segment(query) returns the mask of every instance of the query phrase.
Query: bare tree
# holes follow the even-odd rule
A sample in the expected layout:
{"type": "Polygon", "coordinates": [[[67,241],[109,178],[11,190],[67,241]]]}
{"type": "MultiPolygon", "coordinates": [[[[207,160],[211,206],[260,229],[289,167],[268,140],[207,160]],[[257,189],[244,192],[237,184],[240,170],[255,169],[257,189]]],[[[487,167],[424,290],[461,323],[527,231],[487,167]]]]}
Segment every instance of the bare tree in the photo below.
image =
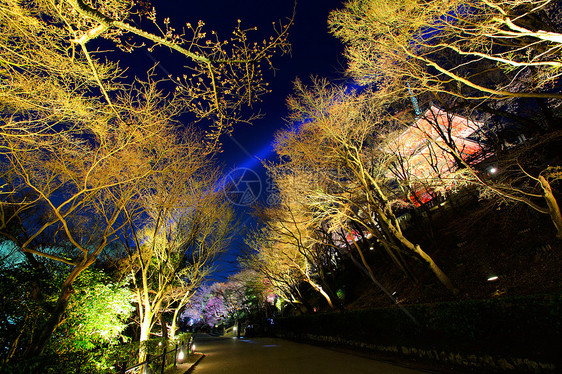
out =
{"type": "MultiPolygon", "coordinates": [[[[267,228],[260,231],[253,231],[246,240],[246,243],[253,253],[247,255],[242,259],[244,267],[252,270],[259,274],[269,281],[274,291],[281,299],[295,307],[295,309],[302,311],[309,311],[313,309],[301,292],[301,286],[303,282],[303,274],[299,269],[302,262],[302,256],[297,256],[291,257],[290,254],[275,246],[276,242],[270,242],[267,228]]],[[[293,246],[293,256],[296,253],[293,246]]]]}
{"type": "MultiPolygon", "coordinates": [[[[544,99],[561,99],[557,85],[561,64],[559,54],[562,40],[556,15],[558,2],[549,0],[532,1],[524,0],[477,0],[467,4],[453,0],[440,0],[425,2],[404,0],[390,1],[352,1],[348,2],[345,9],[333,12],[329,20],[332,32],[347,44],[348,72],[361,83],[376,84],[378,99],[396,102],[413,95],[431,96],[458,109],[469,107],[478,108],[494,115],[498,114],[508,121],[521,120],[509,110],[498,110],[499,102],[509,103],[511,99],[536,98],[545,116],[553,117],[544,99]]],[[[439,188],[472,184],[480,185],[487,194],[525,203],[537,211],[550,215],[560,237],[560,211],[550,182],[559,179],[557,166],[527,171],[523,165],[518,165],[517,154],[526,150],[517,150],[502,169],[512,172],[502,174],[501,181],[487,178],[467,160],[465,149],[461,149],[452,135],[452,121],[444,125],[434,116],[426,119],[431,125],[429,130],[425,130],[428,142],[426,158],[430,165],[437,166],[444,153],[455,160],[454,173],[447,174],[442,170],[437,170],[423,178],[423,184],[439,188]],[[537,204],[535,198],[545,198],[546,207],[537,204]]],[[[538,144],[555,143],[555,133],[536,140],[538,144]]],[[[552,118],[546,118],[550,131],[559,127],[552,118]]],[[[411,116],[403,125],[410,126],[417,120],[411,116]]]]}
{"type": "MultiPolygon", "coordinates": [[[[126,223],[123,227],[120,234],[127,249],[128,259],[123,264],[123,270],[132,274],[137,299],[141,344],[148,340],[159,315],[166,312],[173,312],[171,335],[173,337],[177,328],[177,317],[195,291],[209,275],[213,269],[213,262],[227,246],[232,231],[233,213],[230,207],[225,203],[222,191],[217,189],[218,179],[208,164],[196,155],[203,149],[195,150],[197,142],[181,145],[175,144],[172,148],[175,159],[169,164],[165,165],[166,170],[152,179],[153,184],[137,194],[140,200],[125,207],[126,223]]],[[[144,361],[146,352],[141,346],[139,361],[144,361]]],[[[168,337],[168,328],[165,323],[162,326],[164,337],[168,337]]],[[[170,144],[170,139],[165,139],[166,144],[170,144]]]]}
{"type": "Polygon", "coordinates": [[[344,9],[332,12],[329,21],[331,31],[347,45],[346,53],[349,63],[348,72],[361,83],[373,83],[391,95],[401,92],[406,95],[409,83],[415,94],[431,91],[435,95],[447,94],[469,100],[478,99],[500,99],[513,97],[562,98],[559,93],[550,91],[551,86],[558,78],[561,65],[559,54],[562,43],[562,36],[549,15],[558,6],[555,0],[479,0],[468,3],[455,0],[412,1],[408,0],[385,1],[379,0],[350,0],[344,9]]]}
{"type": "Polygon", "coordinates": [[[436,196],[451,193],[466,185],[452,176],[459,170],[465,168],[467,164],[473,165],[491,156],[493,152],[489,145],[484,143],[484,139],[470,138],[477,136],[484,138],[484,134],[490,130],[483,122],[473,120],[432,106],[421,115],[415,116],[409,111],[405,111],[397,115],[387,114],[388,126],[397,130],[387,135],[381,147],[392,159],[389,170],[406,193],[406,199],[419,206],[436,196]]]}
{"type": "MultiPolygon", "coordinates": [[[[413,125],[418,134],[423,137],[446,159],[445,164],[449,164],[448,171],[438,167],[426,179],[440,182],[434,184],[442,189],[453,189],[468,185],[480,187],[483,196],[498,198],[505,201],[520,202],[540,213],[549,215],[556,229],[558,239],[562,239],[562,218],[556,195],[551,184],[562,178],[558,155],[549,156],[548,149],[556,148],[560,141],[560,131],[539,137],[496,157],[494,162],[485,169],[478,163],[494,154],[486,147],[460,141],[458,135],[459,130],[457,119],[461,117],[440,111],[428,110],[423,119],[426,127],[413,125]],[[543,199],[543,204],[538,204],[537,199],[543,199]]],[[[461,119],[469,125],[478,123],[468,118],[461,119]]]]}
{"type": "Polygon", "coordinates": [[[301,191],[291,190],[288,184],[281,181],[282,175],[276,174],[275,181],[280,186],[281,202],[275,206],[264,207],[259,210],[258,215],[265,227],[248,242],[253,249],[257,251],[264,263],[276,268],[271,272],[282,272],[290,274],[298,281],[307,283],[324,298],[332,310],[338,307],[337,301],[326,280],[324,272],[324,251],[318,240],[314,238],[315,234],[310,224],[312,216],[299,202],[292,193],[301,191]]]}
{"type": "Polygon", "coordinates": [[[310,89],[296,81],[295,94],[289,101],[289,106],[292,111],[292,119],[299,127],[278,136],[276,148],[277,152],[290,163],[291,167],[316,168],[319,164],[326,170],[338,170],[338,176],[329,179],[333,182],[330,188],[318,188],[305,194],[310,198],[309,206],[313,207],[318,225],[327,222],[332,230],[343,228],[353,237],[354,228],[349,224],[355,224],[379,242],[398,266],[408,274],[408,268],[402,257],[403,252],[415,255],[426,263],[441,282],[454,293],[458,292],[449,279],[428,254],[405,237],[393,210],[392,196],[386,186],[388,179],[388,156],[375,145],[378,124],[385,122],[381,115],[385,113],[374,103],[364,101],[366,96],[358,96],[347,94],[343,88],[331,86],[324,80],[316,80],[310,89]]]}
{"type": "Polygon", "coordinates": [[[133,50],[134,44],[123,41],[131,34],[143,42],[150,43],[150,50],[160,46],[167,48],[183,56],[188,64],[189,73],[176,78],[178,96],[182,98],[184,107],[199,119],[212,119],[214,128],[208,135],[212,146],[219,145],[219,135],[232,131],[232,125],[237,122],[250,121],[256,117],[244,118],[242,109],[260,100],[261,96],[268,91],[262,74],[262,64],[271,64],[271,58],[277,50],[288,51],[287,33],[293,19],[284,24],[280,24],[276,34],[262,43],[249,41],[247,34],[251,29],[242,29],[240,20],[234,31],[231,41],[221,41],[213,30],[211,38],[207,38],[204,29],[204,22],[200,21],[195,26],[188,22],[185,26],[188,34],[178,34],[166,18],[161,25],[157,22],[155,9],[148,12],[147,18],[155,24],[160,34],[150,33],[133,25],[128,19],[132,14],[127,4],[116,1],[120,12],[115,12],[111,0],[96,9],[81,0],[68,0],[65,4],[65,11],[79,19],[81,23],[74,31],[75,36],[73,40],[87,54],[86,44],[100,36],[114,39],[126,50],[133,50]]]}
{"type": "MultiPolygon", "coordinates": [[[[43,329],[39,332],[27,350],[31,354],[41,353],[47,340],[61,320],[72,292],[72,284],[81,272],[93,264],[107,245],[116,239],[115,235],[122,223],[124,208],[129,200],[134,199],[140,185],[144,184],[157,170],[159,160],[144,147],[160,134],[168,126],[165,107],[157,114],[141,119],[144,110],[151,111],[154,107],[156,98],[150,96],[150,92],[146,92],[144,97],[148,102],[122,101],[121,116],[131,115],[131,122],[107,131],[105,135],[90,133],[79,141],[67,142],[65,147],[49,146],[38,148],[33,144],[15,137],[4,143],[5,148],[10,150],[4,154],[15,191],[22,193],[28,192],[42,208],[45,213],[38,222],[30,220],[29,215],[22,223],[26,231],[16,238],[6,231],[5,236],[13,240],[23,252],[68,265],[71,271],[62,286],[58,301],[43,329]],[[63,252],[52,252],[49,245],[56,245],[68,243],[63,252]],[[109,198],[116,189],[124,191],[118,200],[109,198]],[[51,237],[51,244],[40,241],[47,233],[51,237]],[[86,225],[90,225],[91,233],[87,234],[86,225]]],[[[13,210],[11,218],[4,216],[6,221],[24,219],[20,210],[13,210]]],[[[11,202],[5,200],[2,205],[9,206],[11,202]]]]}
{"type": "Polygon", "coordinates": [[[80,0],[40,1],[29,3],[7,0],[0,3],[0,150],[2,159],[1,226],[2,234],[15,242],[30,259],[36,256],[65,264],[72,269],[62,287],[58,301],[43,329],[37,333],[27,350],[28,356],[40,354],[61,319],[72,292],[72,284],[82,271],[93,264],[106,246],[115,239],[124,222],[129,205],[159,186],[151,182],[167,172],[165,165],[178,154],[153,152],[151,145],[168,136],[179,113],[191,112],[198,119],[212,120],[214,128],[209,132],[207,153],[217,149],[219,135],[231,131],[233,123],[253,119],[242,114],[242,109],[252,105],[267,91],[261,65],[268,64],[274,51],[287,50],[288,25],[281,25],[275,36],[261,44],[252,43],[240,25],[235,29],[232,43],[220,41],[215,35],[207,39],[201,22],[196,26],[186,25],[189,35],[178,35],[169,25],[169,19],[158,25],[154,11],[133,8],[133,3],[109,0],[95,3],[95,8],[80,0]],[[125,84],[124,70],[107,60],[105,52],[95,51],[94,40],[101,37],[109,39],[122,49],[129,51],[143,44],[129,39],[130,35],[145,41],[152,47],[163,46],[185,58],[189,72],[176,79],[176,89],[168,95],[159,91],[150,71],[148,81],[125,84]],[[71,243],[62,251],[53,251],[37,242],[48,233],[55,243],[71,243]],[[153,33],[132,25],[135,15],[153,22],[159,32],[153,33]],[[26,229],[17,238],[9,228],[16,223],[26,229]],[[83,236],[88,222],[94,222],[96,234],[83,236]],[[45,213],[39,219],[32,214],[40,210],[45,213]]]}

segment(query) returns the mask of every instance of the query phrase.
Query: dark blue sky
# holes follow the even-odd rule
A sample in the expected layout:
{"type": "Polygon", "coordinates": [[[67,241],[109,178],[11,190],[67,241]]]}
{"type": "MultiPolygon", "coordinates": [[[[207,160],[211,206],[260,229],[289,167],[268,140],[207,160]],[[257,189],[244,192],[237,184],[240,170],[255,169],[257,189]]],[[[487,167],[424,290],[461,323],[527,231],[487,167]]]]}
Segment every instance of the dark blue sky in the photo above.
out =
{"type": "MultiPolygon", "coordinates": [[[[297,76],[306,81],[311,74],[334,79],[342,79],[344,70],[343,47],[327,30],[327,19],[330,11],[342,6],[340,0],[302,0],[297,5],[294,25],[290,33],[292,48],[292,54],[274,58],[274,64],[277,69],[275,75],[269,74],[268,78],[272,92],[265,97],[260,109],[265,113],[265,117],[255,122],[252,126],[241,124],[235,128],[232,138],[223,139],[224,150],[220,158],[227,172],[238,167],[246,167],[255,172],[261,181],[261,193],[260,200],[265,201],[267,184],[265,172],[258,159],[272,158],[271,147],[275,132],[287,125],[283,119],[287,113],[285,102],[286,98],[292,91],[292,83],[297,76]]],[[[230,32],[238,19],[242,19],[243,25],[258,27],[259,32],[255,33],[255,38],[260,38],[272,32],[272,22],[285,19],[292,14],[294,2],[287,0],[275,1],[251,0],[235,1],[215,0],[200,8],[201,16],[209,27],[230,32]],[[216,14],[216,9],[220,9],[220,14],[216,14]]],[[[214,278],[221,281],[234,271],[237,257],[241,254],[240,243],[234,243],[219,265],[221,267],[214,278]]],[[[255,225],[246,208],[238,208],[243,228],[251,230],[255,225]]],[[[242,241],[239,235],[235,240],[242,241]]]]}
{"type": "MultiPolygon", "coordinates": [[[[343,49],[338,41],[327,32],[327,18],[330,11],[341,6],[342,2],[338,0],[302,0],[297,3],[295,22],[290,33],[292,48],[292,55],[276,56],[273,61],[277,70],[276,74],[265,73],[272,92],[264,97],[264,102],[256,108],[267,114],[264,118],[257,121],[251,126],[244,124],[237,126],[234,133],[235,141],[223,138],[224,150],[221,160],[228,166],[247,164],[248,154],[263,156],[263,148],[270,144],[276,130],[283,126],[283,118],[286,113],[285,100],[292,88],[292,83],[297,76],[306,79],[312,74],[332,78],[341,78],[344,70],[341,53],[343,49]]],[[[291,0],[264,1],[260,0],[217,0],[197,1],[160,0],[155,2],[159,21],[168,16],[178,31],[187,22],[194,24],[199,20],[205,21],[205,31],[215,30],[221,39],[227,39],[240,18],[243,27],[258,26],[258,31],[249,33],[249,37],[256,41],[273,34],[272,22],[284,21],[292,14],[295,3],[291,0]]],[[[175,72],[182,60],[176,54],[172,54],[170,59],[164,51],[156,49],[152,54],[159,61],[164,69],[175,72]]]]}
{"type": "MultiPolygon", "coordinates": [[[[265,200],[267,183],[265,172],[258,159],[272,158],[271,145],[275,132],[286,125],[283,119],[287,113],[285,103],[286,97],[292,92],[292,83],[297,76],[306,81],[312,74],[337,80],[342,79],[344,70],[343,47],[327,30],[327,20],[330,10],[342,7],[342,0],[302,0],[297,3],[294,24],[290,32],[290,40],[292,47],[292,54],[274,57],[273,62],[277,69],[276,73],[266,73],[266,78],[270,85],[272,92],[264,97],[263,103],[255,108],[265,113],[265,117],[256,121],[253,125],[241,124],[236,126],[232,137],[223,137],[223,151],[219,159],[225,170],[225,175],[236,168],[245,167],[254,172],[261,181],[261,200],[265,200]]],[[[258,31],[250,33],[249,37],[257,42],[273,34],[272,22],[284,21],[292,15],[295,4],[292,0],[265,1],[261,0],[226,0],[188,1],[167,0],[155,2],[158,20],[169,17],[178,31],[187,22],[194,24],[199,20],[204,20],[207,31],[215,30],[221,39],[228,38],[240,18],[243,27],[258,26],[258,31]]],[[[240,255],[240,246],[234,242],[231,249],[220,264],[220,269],[216,276],[216,280],[224,280],[228,274],[235,271],[236,258],[240,255]]],[[[160,61],[161,67],[172,72],[181,67],[181,59],[172,54],[172,58],[168,57],[165,51],[155,49],[151,56],[160,61]]],[[[251,228],[254,224],[248,213],[248,208],[238,207],[239,217],[246,228],[251,228]]],[[[150,62],[147,54],[144,54],[145,62],[150,62]]],[[[237,240],[242,241],[241,237],[237,235],[237,240]]]]}
{"type": "MultiPolygon", "coordinates": [[[[343,49],[338,41],[327,32],[327,18],[330,10],[340,7],[341,1],[331,0],[322,1],[312,0],[302,0],[297,4],[295,23],[291,31],[290,38],[292,46],[292,54],[274,58],[274,64],[277,69],[275,76],[270,73],[268,78],[272,92],[265,96],[260,108],[266,115],[263,119],[256,121],[252,126],[241,124],[234,131],[235,142],[225,137],[223,142],[224,150],[222,158],[228,166],[248,165],[248,153],[261,158],[267,156],[264,152],[273,139],[274,133],[285,124],[282,119],[286,114],[285,99],[292,89],[292,83],[296,77],[307,79],[311,74],[333,78],[341,78],[344,69],[341,54],[343,49]]],[[[258,31],[254,36],[258,39],[273,32],[271,23],[290,16],[295,4],[289,0],[266,2],[262,0],[252,0],[234,1],[216,0],[209,2],[207,7],[200,6],[201,17],[211,29],[221,28],[226,33],[230,32],[238,18],[247,26],[258,26],[258,31]],[[222,10],[219,15],[215,13],[217,8],[222,10]]]]}

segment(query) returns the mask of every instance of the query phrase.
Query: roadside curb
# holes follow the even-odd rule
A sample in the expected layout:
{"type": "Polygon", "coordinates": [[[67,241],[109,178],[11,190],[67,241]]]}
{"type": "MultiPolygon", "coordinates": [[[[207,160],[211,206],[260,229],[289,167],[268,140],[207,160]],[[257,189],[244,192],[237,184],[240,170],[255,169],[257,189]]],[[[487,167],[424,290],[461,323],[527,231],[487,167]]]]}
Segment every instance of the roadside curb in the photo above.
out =
{"type": "Polygon", "coordinates": [[[206,355],[202,353],[194,353],[194,355],[198,355],[199,356],[197,360],[184,372],[182,373],[185,374],[190,374],[195,368],[198,364],[206,355]]]}

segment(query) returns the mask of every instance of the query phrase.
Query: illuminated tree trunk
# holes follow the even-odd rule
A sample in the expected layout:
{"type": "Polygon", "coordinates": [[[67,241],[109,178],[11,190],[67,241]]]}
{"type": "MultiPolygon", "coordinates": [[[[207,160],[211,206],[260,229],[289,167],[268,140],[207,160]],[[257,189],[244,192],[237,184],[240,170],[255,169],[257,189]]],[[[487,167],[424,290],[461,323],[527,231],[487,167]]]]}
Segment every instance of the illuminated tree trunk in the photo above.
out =
{"type": "Polygon", "coordinates": [[[313,280],[308,279],[308,283],[318,292],[324,297],[331,309],[335,310],[335,307],[332,301],[330,296],[326,293],[321,286],[312,281],[313,280]]]}
{"type": "MultiPolygon", "coordinates": [[[[387,293],[387,292],[384,288],[376,278],[372,269],[366,260],[364,256],[363,252],[358,244],[354,241],[353,243],[357,250],[360,256],[364,271],[366,271],[369,277],[373,282],[376,285],[383,290],[383,292],[387,293]]],[[[358,265],[360,265],[351,253],[351,249],[350,251],[350,256],[353,262],[357,264],[358,265]]]]}
{"type": "Polygon", "coordinates": [[[140,363],[146,360],[147,354],[148,354],[147,343],[150,337],[150,333],[152,322],[152,313],[149,311],[145,311],[144,317],[141,324],[140,329],[140,336],[139,357],[138,362],[140,363]]]}
{"type": "Polygon", "coordinates": [[[392,239],[394,236],[391,230],[383,224],[382,228],[387,238],[382,240],[381,241],[382,246],[393,261],[404,273],[407,276],[416,284],[419,282],[417,278],[409,266],[404,259],[399,250],[392,249],[397,247],[396,241],[392,239]]]}
{"type": "Polygon", "coordinates": [[[326,278],[325,270],[323,268],[319,268],[318,273],[319,279],[324,288],[326,293],[329,295],[330,299],[335,301],[334,308],[340,311],[344,311],[345,309],[340,299],[337,294],[333,290],[328,281],[326,278]]]}
{"type": "Polygon", "coordinates": [[[544,198],[548,206],[548,213],[550,216],[552,221],[556,228],[557,232],[556,238],[562,239],[562,218],[560,209],[556,199],[553,193],[549,182],[543,176],[539,176],[539,181],[542,188],[544,192],[544,198]]]}
{"type": "Polygon", "coordinates": [[[170,340],[174,339],[178,328],[177,323],[178,318],[180,313],[184,308],[187,302],[190,298],[192,296],[192,292],[191,291],[187,291],[177,306],[174,310],[170,332],[171,334],[169,338],[170,340]]]}
{"type": "Polygon", "coordinates": [[[433,260],[419,245],[415,245],[403,235],[398,221],[390,206],[389,202],[376,180],[368,173],[361,160],[361,157],[357,148],[344,147],[345,152],[343,152],[346,162],[361,184],[368,202],[371,206],[384,231],[388,231],[389,241],[388,245],[395,240],[407,249],[415,253],[424,260],[441,283],[455,295],[460,292],[452,283],[448,277],[437,265],[433,260]]]}
{"type": "Polygon", "coordinates": [[[178,326],[177,325],[177,320],[179,316],[179,314],[180,308],[177,308],[174,312],[174,313],[170,330],[170,334],[168,338],[171,340],[174,340],[175,338],[178,326]]]}
{"type": "Polygon", "coordinates": [[[393,227],[389,227],[389,228],[400,242],[404,246],[418,255],[423,260],[427,263],[434,274],[443,285],[448,289],[455,295],[459,294],[459,290],[453,285],[451,281],[448,277],[437,265],[431,257],[424,251],[423,251],[419,245],[415,245],[405,237],[401,233],[396,231],[393,227]]]}

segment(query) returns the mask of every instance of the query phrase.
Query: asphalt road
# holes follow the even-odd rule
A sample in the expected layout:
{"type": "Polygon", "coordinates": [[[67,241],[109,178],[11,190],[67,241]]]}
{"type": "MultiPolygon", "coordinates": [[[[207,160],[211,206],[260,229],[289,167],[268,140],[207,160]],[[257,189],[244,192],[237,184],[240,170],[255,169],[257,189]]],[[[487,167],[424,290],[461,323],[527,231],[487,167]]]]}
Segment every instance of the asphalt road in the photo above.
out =
{"type": "Polygon", "coordinates": [[[241,339],[197,335],[195,339],[196,351],[201,352],[206,355],[194,369],[193,374],[217,374],[221,373],[236,374],[301,374],[319,374],[344,373],[361,374],[365,373],[380,374],[404,374],[429,373],[425,371],[420,371],[331,350],[323,348],[279,339],[269,338],[241,339]]]}

